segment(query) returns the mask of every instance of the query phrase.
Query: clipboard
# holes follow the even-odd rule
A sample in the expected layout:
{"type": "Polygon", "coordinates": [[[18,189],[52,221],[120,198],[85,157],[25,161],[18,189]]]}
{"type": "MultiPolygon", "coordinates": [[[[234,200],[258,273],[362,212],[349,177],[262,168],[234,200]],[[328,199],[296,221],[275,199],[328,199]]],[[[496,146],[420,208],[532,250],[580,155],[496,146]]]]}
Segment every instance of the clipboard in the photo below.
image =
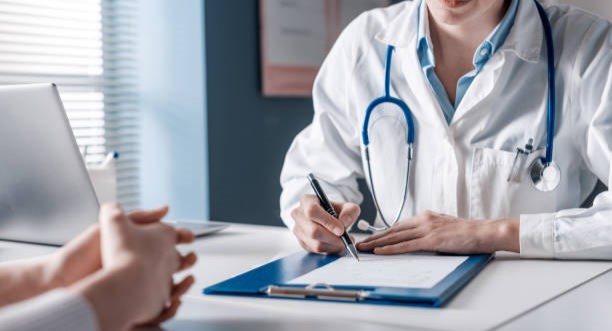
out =
{"type": "Polygon", "coordinates": [[[369,304],[398,305],[433,307],[441,307],[447,302],[484,268],[494,255],[471,255],[463,262],[434,286],[430,288],[372,287],[354,286],[334,286],[330,284],[311,284],[306,286],[287,284],[292,280],[313,270],[319,268],[335,261],[341,257],[320,255],[304,252],[299,252],[276,260],[204,289],[203,293],[207,295],[221,295],[311,300],[351,302],[369,304]]]}

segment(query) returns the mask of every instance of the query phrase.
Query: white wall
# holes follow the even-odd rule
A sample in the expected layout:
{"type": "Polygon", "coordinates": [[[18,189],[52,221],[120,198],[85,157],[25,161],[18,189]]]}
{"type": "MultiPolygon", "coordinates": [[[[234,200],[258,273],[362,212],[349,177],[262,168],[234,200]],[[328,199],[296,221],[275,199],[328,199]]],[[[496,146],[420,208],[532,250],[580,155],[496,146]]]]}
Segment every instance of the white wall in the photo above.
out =
{"type": "Polygon", "coordinates": [[[608,0],[556,0],[553,2],[560,3],[566,3],[578,6],[591,12],[595,13],[600,16],[604,17],[612,21],[612,1],[608,0]]]}

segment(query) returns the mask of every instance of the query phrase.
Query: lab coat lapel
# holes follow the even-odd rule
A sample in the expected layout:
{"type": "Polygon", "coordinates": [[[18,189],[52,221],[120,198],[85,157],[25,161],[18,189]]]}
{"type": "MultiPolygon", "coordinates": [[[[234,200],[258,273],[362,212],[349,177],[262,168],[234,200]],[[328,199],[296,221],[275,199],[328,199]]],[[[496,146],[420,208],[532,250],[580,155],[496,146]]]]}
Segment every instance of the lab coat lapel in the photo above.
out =
{"type": "Polygon", "coordinates": [[[505,55],[497,53],[496,56],[492,57],[475,78],[455,112],[451,124],[452,127],[467,113],[478,108],[477,105],[484,99],[491,94],[493,90],[505,61],[505,55]]]}
{"type": "Polygon", "coordinates": [[[477,108],[478,104],[484,99],[491,94],[503,68],[512,66],[507,61],[514,61],[512,54],[516,55],[520,59],[527,62],[536,63],[539,61],[540,54],[543,43],[543,30],[541,21],[537,13],[537,9],[532,0],[520,1],[514,24],[503,45],[495,54],[483,68],[481,72],[477,75],[465,95],[455,113],[450,126],[454,126],[463,117],[469,112],[477,108]]]}
{"type": "Polygon", "coordinates": [[[416,51],[416,45],[418,14],[418,4],[406,2],[399,15],[391,21],[387,27],[379,32],[375,37],[383,46],[393,45],[395,49],[391,73],[391,86],[392,94],[405,101],[412,111],[418,125],[427,123],[436,128],[440,128],[443,132],[447,132],[448,126],[434,92],[430,86],[421,68],[416,51]]]}
{"type": "Polygon", "coordinates": [[[415,105],[411,107],[415,115],[418,119],[428,123],[444,132],[448,131],[448,125],[444,116],[440,105],[431,86],[425,76],[419,62],[415,47],[410,49],[401,49],[402,56],[403,60],[402,73],[406,80],[415,105]]]}

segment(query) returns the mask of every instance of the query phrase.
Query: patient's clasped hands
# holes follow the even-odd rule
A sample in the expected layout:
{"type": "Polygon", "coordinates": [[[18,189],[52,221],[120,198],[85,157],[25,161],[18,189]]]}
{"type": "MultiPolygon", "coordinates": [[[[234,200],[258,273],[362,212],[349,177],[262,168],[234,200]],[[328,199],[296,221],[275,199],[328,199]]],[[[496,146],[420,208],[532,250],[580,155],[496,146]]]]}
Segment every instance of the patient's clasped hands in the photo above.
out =
{"type": "Polygon", "coordinates": [[[176,229],[159,221],[169,212],[167,207],[149,211],[139,211],[127,215],[118,204],[104,204],[100,212],[100,222],[60,249],[47,262],[48,277],[53,287],[66,287],[84,297],[91,305],[96,315],[101,330],[124,330],[140,324],[158,324],[174,316],[181,302],[181,297],[194,282],[193,276],[188,276],[178,283],[173,283],[173,275],[194,265],[197,257],[193,252],[182,256],[176,249],[176,245],[193,242],[194,236],[190,231],[183,229],[176,229]]]}

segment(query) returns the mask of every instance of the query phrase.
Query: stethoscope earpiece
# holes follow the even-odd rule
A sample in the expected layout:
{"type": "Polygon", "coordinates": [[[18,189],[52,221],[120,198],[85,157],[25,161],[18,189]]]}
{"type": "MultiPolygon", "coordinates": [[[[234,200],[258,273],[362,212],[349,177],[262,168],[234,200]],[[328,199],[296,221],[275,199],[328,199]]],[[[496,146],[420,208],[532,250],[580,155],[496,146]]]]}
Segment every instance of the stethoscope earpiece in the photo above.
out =
{"type": "Polygon", "coordinates": [[[358,229],[362,231],[368,231],[374,233],[383,231],[387,229],[387,227],[377,227],[370,225],[367,221],[362,219],[363,220],[359,220],[357,224],[358,229]]]}

